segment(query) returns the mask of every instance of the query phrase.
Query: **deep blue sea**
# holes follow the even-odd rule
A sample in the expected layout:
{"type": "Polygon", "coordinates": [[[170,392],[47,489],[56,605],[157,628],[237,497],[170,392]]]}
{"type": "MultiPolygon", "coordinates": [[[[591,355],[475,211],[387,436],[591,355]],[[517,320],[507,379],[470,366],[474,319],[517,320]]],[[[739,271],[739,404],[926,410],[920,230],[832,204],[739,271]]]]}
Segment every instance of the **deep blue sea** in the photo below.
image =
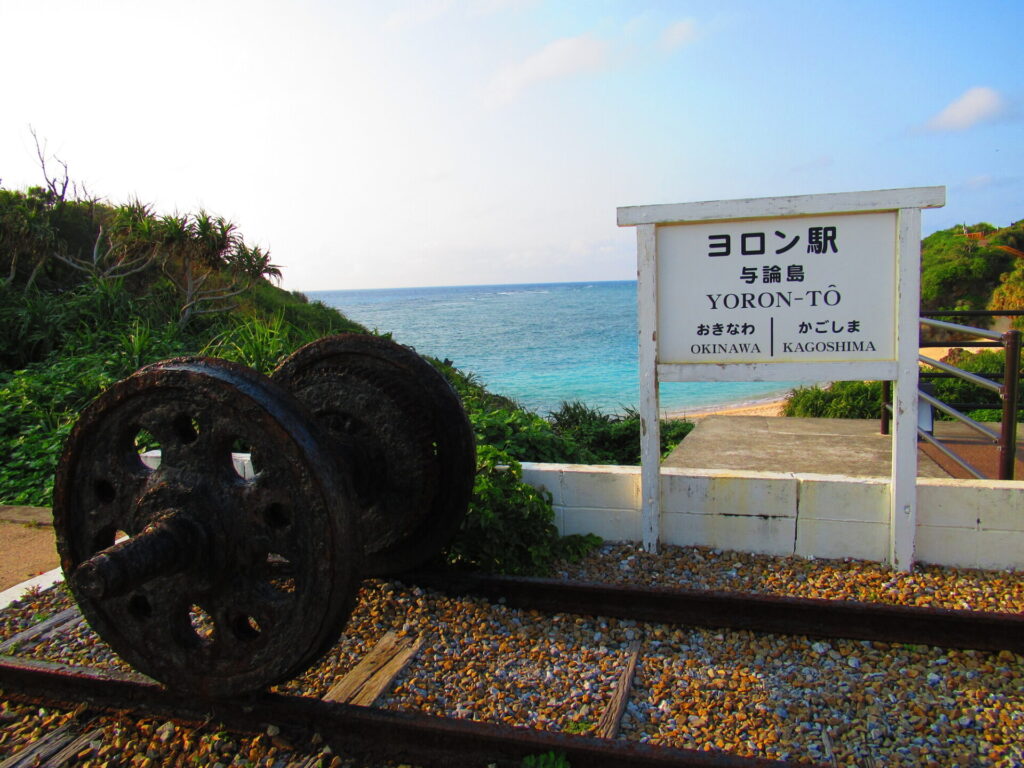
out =
{"type": "MultiPolygon", "coordinates": [[[[448,360],[462,370],[474,373],[491,391],[502,394],[543,415],[558,408],[563,401],[580,400],[607,413],[616,413],[639,404],[636,281],[605,282],[318,291],[306,292],[309,297],[341,310],[345,315],[371,329],[392,333],[396,341],[415,347],[419,352],[448,360]]],[[[662,410],[677,412],[754,402],[784,395],[794,385],[776,382],[703,383],[662,383],[660,393],[662,410]]]]}

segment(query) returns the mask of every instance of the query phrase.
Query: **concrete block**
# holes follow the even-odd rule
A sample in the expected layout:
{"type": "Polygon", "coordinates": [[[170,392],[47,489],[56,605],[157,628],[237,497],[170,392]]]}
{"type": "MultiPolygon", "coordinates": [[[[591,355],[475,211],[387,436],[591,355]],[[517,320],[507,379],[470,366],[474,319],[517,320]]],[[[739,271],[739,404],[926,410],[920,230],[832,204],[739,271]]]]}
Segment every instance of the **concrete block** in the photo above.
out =
{"type": "Polygon", "coordinates": [[[679,546],[713,546],[713,526],[711,522],[712,516],[700,514],[671,513],[662,515],[661,524],[661,543],[679,546]]]}
{"type": "Polygon", "coordinates": [[[661,478],[662,510],[667,513],[785,517],[795,517],[797,510],[797,482],[793,476],[781,473],[739,472],[698,472],[683,470],[664,470],[661,478]]]}
{"type": "Polygon", "coordinates": [[[889,537],[889,527],[887,523],[806,518],[801,516],[797,523],[795,554],[801,557],[830,558],[853,558],[874,561],[885,561],[888,555],[889,537]]]}
{"type": "MultiPolygon", "coordinates": [[[[764,553],[825,557],[852,557],[886,562],[888,555],[888,480],[884,478],[849,478],[844,476],[663,468],[661,481],[662,503],[661,540],[667,544],[696,545],[764,553]]],[[[922,562],[961,567],[1024,568],[1024,481],[969,481],[940,478],[919,478],[917,488],[918,512],[915,557],[922,562]]],[[[611,541],[641,541],[639,468],[524,463],[524,480],[553,494],[557,524],[563,533],[595,533],[611,541]]]]}
{"type": "Polygon", "coordinates": [[[554,523],[560,534],[564,536],[564,529],[565,523],[564,519],[565,515],[565,508],[560,506],[555,505],[553,506],[554,516],[554,523]]]}
{"type": "Polygon", "coordinates": [[[974,504],[980,511],[980,527],[982,531],[993,531],[1024,532],[1024,483],[1017,481],[988,481],[986,489],[971,489],[975,494],[983,497],[976,500],[974,504]]]}
{"type": "Polygon", "coordinates": [[[974,529],[923,525],[918,524],[915,545],[915,559],[919,562],[948,566],[977,568],[979,548],[978,532],[974,529]]]}
{"type": "MultiPolygon", "coordinates": [[[[234,470],[243,480],[254,480],[255,474],[250,453],[244,453],[232,452],[231,457],[234,470]]],[[[155,470],[159,468],[162,456],[161,451],[158,449],[145,452],[139,455],[142,463],[151,470],[155,470]]]]}
{"type": "Polygon", "coordinates": [[[917,479],[917,526],[944,527],[973,530],[979,528],[981,511],[979,503],[986,504],[984,485],[984,481],[974,481],[943,479],[917,479]],[[977,490],[973,487],[977,484],[977,490]]]}
{"type": "Polygon", "coordinates": [[[763,554],[780,555],[792,555],[796,520],[792,517],[772,517],[761,515],[720,515],[673,513],[662,515],[661,528],[663,542],[682,546],[695,545],[763,554]]]}
{"type": "Polygon", "coordinates": [[[552,503],[557,506],[563,504],[561,485],[561,468],[565,465],[555,464],[547,464],[528,462],[522,462],[522,478],[524,482],[539,490],[544,490],[552,494],[552,503]]]}
{"type": "Polygon", "coordinates": [[[640,511],[628,510],[594,509],[573,507],[564,509],[561,533],[565,535],[593,533],[608,541],[640,541],[642,526],[640,511]]]}
{"type": "Polygon", "coordinates": [[[253,480],[255,476],[254,468],[251,461],[251,457],[249,453],[238,453],[232,452],[232,461],[235,472],[241,477],[246,480],[253,480]]]}
{"type": "Polygon", "coordinates": [[[567,507],[621,509],[640,509],[640,467],[563,465],[561,473],[561,503],[567,507]]]}
{"type": "Polygon", "coordinates": [[[1024,531],[982,530],[976,534],[978,544],[977,549],[977,568],[1002,570],[1011,568],[1016,570],[1022,568],[1022,553],[1024,553],[1024,531]]]}
{"type": "Polygon", "coordinates": [[[798,517],[802,520],[843,521],[889,525],[889,482],[878,478],[852,478],[844,476],[801,474],[796,476],[800,484],[798,517]]]}

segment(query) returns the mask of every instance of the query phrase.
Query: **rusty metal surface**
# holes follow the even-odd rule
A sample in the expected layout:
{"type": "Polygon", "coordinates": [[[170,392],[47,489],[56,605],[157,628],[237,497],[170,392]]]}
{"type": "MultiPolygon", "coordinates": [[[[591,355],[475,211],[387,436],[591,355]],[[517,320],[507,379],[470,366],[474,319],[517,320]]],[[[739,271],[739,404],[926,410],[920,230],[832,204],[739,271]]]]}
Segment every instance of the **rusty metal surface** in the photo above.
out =
{"type": "Polygon", "coordinates": [[[366,575],[392,575],[424,563],[446,545],[464,517],[472,490],[475,467],[474,436],[458,396],[440,373],[413,350],[384,338],[361,334],[342,334],[314,341],[292,354],[274,373],[272,378],[304,403],[333,438],[334,450],[342,464],[352,467],[360,511],[358,520],[363,546],[366,575]]]}
{"type": "Polygon", "coordinates": [[[765,632],[895,642],[983,650],[1007,650],[1024,654],[1024,615],[1004,613],[913,607],[851,601],[785,597],[745,593],[603,585],[534,578],[452,573],[420,572],[406,575],[404,581],[454,594],[477,594],[493,600],[502,599],[510,606],[544,611],[597,615],[676,624],[742,629],[765,632]]]}
{"type": "Polygon", "coordinates": [[[216,722],[240,733],[259,733],[272,723],[297,741],[317,732],[337,753],[398,760],[424,766],[479,768],[483,765],[519,766],[524,757],[553,751],[564,754],[570,764],[590,768],[785,768],[790,763],[711,752],[660,747],[626,740],[610,740],[444,718],[326,702],[317,699],[270,694],[204,703],[159,687],[118,676],[65,667],[57,670],[37,663],[26,663],[8,658],[0,659],[0,688],[5,694],[42,702],[87,702],[92,708],[118,712],[128,709],[138,715],[198,724],[216,722]]]}
{"type": "Polygon", "coordinates": [[[242,694],[297,675],[335,642],[354,602],[359,551],[349,484],[326,452],[303,407],[267,378],[243,366],[205,358],[183,358],[155,364],[110,387],[84,411],[66,443],[56,477],[53,510],[58,549],[64,574],[89,624],[133,667],[173,688],[206,697],[242,694]],[[139,436],[158,443],[163,455],[158,469],[150,469],[139,456],[139,436]],[[233,465],[232,450],[250,450],[258,472],[251,480],[240,476],[233,465]]]}

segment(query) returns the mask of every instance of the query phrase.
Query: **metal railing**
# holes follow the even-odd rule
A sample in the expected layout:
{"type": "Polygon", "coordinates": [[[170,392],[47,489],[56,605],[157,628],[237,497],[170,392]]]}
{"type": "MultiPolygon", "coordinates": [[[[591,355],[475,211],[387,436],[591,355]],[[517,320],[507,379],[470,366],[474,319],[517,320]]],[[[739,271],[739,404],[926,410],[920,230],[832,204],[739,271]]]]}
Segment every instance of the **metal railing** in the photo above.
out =
{"type": "MultiPolygon", "coordinates": [[[[918,396],[923,403],[958,420],[998,445],[998,479],[1014,479],[1021,351],[1021,331],[1009,330],[1002,333],[921,317],[919,322],[930,327],[991,341],[963,341],[943,342],[943,346],[972,346],[1001,347],[1005,349],[1005,362],[1002,374],[979,375],[920,354],[919,362],[941,371],[941,373],[921,373],[922,378],[958,378],[997,394],[1001,401],[1001,417],[999,433],[973,419],[952,404],[944,403],[929,393],[919,389],[918,396]],[[988,376],[1002,379],[999,384],[988,376]]],[[[985,479],[984,474],[919,425],[917,430],[920,437],[975,477],[985,479]]],[[[883,402],[881,412],[881,432],[888,435],[891,412],[891,382],[883,382],[883,402]]],[[[964,311],[928,314],[971,316],[1022,315],[1024,311],[1005,312],[964,311]]],[[[973,404],[956,403],[961,408],[970,408],[973,404]]],[[[937,342],[921,346],[938,346],[937,342]]]]}

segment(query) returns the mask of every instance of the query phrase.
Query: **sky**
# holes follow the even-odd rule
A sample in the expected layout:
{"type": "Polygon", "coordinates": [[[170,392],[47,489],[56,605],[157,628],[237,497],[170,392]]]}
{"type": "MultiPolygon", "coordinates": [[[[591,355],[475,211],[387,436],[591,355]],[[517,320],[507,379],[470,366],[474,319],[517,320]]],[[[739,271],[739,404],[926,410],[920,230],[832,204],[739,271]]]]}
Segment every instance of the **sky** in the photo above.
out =
{"type": "Polygon", "coordinates": [[[666,2],[498,0],[294,0],[287,2],[204,0],[0,0],[0,46],[6,66],[0,98],[0,184],[13,190],[42,182],[32,130],[51,157],[67,163],[72,179],[114,204],[138,198],[164,213],[206,210],[235,222],[248,243],[269,249],[290,291],[634,279],[635,230],[615,226],[618,206],[946,185],[947,207],[923,212],[922,233],[983,220],[1002,227],[1024,217],[1024,2],[720,0],[666,2]]]}

